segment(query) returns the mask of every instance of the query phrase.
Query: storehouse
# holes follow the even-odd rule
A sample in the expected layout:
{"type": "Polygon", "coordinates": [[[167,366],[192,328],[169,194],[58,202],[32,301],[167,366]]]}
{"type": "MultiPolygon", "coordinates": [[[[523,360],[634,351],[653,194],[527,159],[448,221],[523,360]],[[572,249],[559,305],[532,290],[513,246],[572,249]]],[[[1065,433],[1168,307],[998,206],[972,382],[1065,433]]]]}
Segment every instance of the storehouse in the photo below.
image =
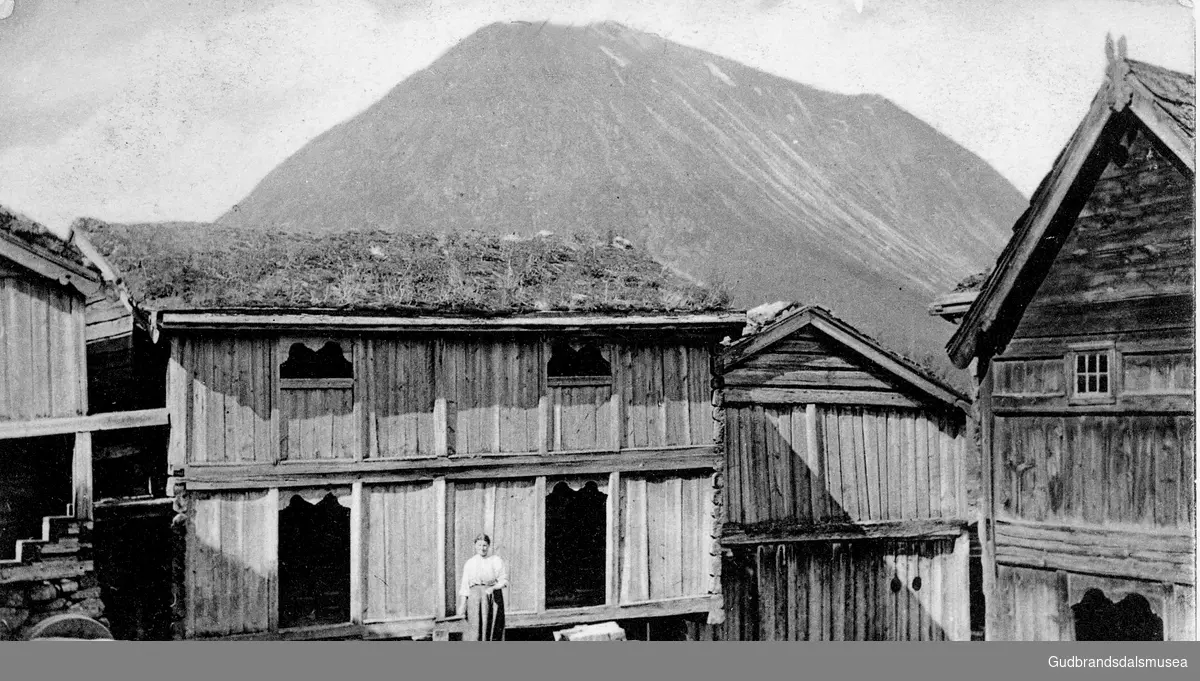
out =
{"type": "Polygon", "coordinates": [[[914,364],[890,352],[820,307],[796,309],[724,349],[717,358],[720,403],[723,407],[724,517],[721,541],[728,557],[723,568],[726,640],[970,640],[969,520],[972,512],[965,455],[968,406],[961,395],[914,364]]]}
{"type": "Polygon", "coordinates": [[[988,639],[1047,640],[1195,639],[1194,282],[1194,79],[1116,54],[1110,42],[1108,73],[1089,111],[1033,197],[1012,238],[947,347],[954,362],[964,369],[974,362],[983,453],[988,524],[984,535],[988,639]]]}
{"type": "Polygon", "coordinates": [[[711,404],[710,352],[722,338],[741,330],[742,319],[706,290],[674,279],[640,252],[611,243],[543,237],[521,240],[472,236],[432,237],[370,232],[318,236],[223,232],[216,228],[147,228],[99,226],[94,239],[120,268],[159,345],[170,348],[165,397],[171,417],[169,460],[179,533],[176,636],[183,638],[389,638],[454,637],[464,625],[455,614],[457,586],[477,533],[486,531],[509,568],[508,621],[513,637],[550,637],[544,629],[602,620],[649,622],[649,638],[702,635],[719,585],[714,583],[713,476],[718,463],[711,404]]]}

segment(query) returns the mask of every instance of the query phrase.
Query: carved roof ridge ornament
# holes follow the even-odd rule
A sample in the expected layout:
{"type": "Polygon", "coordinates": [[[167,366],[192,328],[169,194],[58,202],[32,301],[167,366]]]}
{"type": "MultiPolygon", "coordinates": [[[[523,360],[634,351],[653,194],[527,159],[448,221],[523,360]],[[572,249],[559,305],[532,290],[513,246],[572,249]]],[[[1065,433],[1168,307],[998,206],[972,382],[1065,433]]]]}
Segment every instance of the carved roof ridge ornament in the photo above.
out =
{"type": "Polygon", "coordinates": [[[1111,33],[1106,35],[1106,43],[1105,48],[1107,60],[1106,78],[1108,87],[1107,99],[1112,109],[1117,112],[1123,111],[1133,98],[1133,88],[1127,79],[1132,70],[1126,60],[1127,56],[1127,42],[1125,36],[1121,36],[1116,42],[1115,47],[1111,33]]]}

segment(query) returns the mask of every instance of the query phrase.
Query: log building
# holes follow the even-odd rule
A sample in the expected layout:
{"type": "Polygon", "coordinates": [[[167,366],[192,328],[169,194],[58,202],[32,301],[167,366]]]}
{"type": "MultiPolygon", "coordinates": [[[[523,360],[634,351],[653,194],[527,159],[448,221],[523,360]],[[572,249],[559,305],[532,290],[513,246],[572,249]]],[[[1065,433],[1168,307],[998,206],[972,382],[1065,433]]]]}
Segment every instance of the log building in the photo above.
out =
{"type": "Polygon", "coordinates": [[[955,390],[817,306],[790,311],[775,322],[723,349],[717,359],[718,400],[722,406],[724,463],[722,544],[727,558],[722,570],[725,612],[724,637],[729,640],[971,640],[970,527],[973,516],[971,473],[965,465],[968,404],[955,390]]]}
{"type": "Polygon", "coordinates": [[[1017,223],[1012,238],[947,347],[958,367],[974,366],[984,465],[986,526],[983,532],[988,640],[1195,640],[1195,582],[1194,195],[1194,78],[1130,59],[1110,45],[1108,73],[1088,112],[1017,223]]]}
{"type": "Polygon", "coordinates": [[[720,606],[714,564],[714,473],[719,464],[712,417],[710,353],[720,340],[740,330],[743,318],[700,299],[694,286],[671,284],[661,267],[621,247],[558,240],[430,239],[380,233],[277,237],[228,251],[222,243],[256,235],[143,234],[114,226],[94,236],[120,268],[157,344],[167,353],[166,404],[171,418],[167,463],[176,512],[175,637],[193,639],[455,638],[465,624],[455,614],[457,586],[477,533],[486,531],[509,568],[508,621],[512,638],[550,638],[545,629],[610,619],[633,624],[631,639],[705,636],[710,611],[720,606]],[[552,281],[486,291],[475,305],[509,296],[537,296],[532,310],[520,303],[466,311],[460,297],[502,281],[549,251],[536,276],[560,275],[552,281]],[[404,308],[396,303],[414,271],[428,277],[404,308]],[[239,295],[271,307],[247,307],[239,295]]]}

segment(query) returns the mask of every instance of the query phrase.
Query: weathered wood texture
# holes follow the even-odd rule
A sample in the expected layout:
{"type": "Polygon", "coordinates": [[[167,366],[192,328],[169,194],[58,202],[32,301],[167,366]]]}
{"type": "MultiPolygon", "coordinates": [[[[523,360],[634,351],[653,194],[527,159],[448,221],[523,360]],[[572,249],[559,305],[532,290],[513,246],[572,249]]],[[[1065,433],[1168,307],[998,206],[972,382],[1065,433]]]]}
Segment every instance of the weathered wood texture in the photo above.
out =
{"type": "Polygon", "coordinates": [[[84,297],[40,277],[0,274],[0,420],[26,420],[44,417],[80,415],[87,411],[84,297]]]}
{"type": "Polygon", "coordinates": [[[187,460],[192,463],[271,463],[275,446],[286,434],[285,449],[291,437],[300,435],[288,423],[282,434],[272,430],[272,373],[276,356],[274,339],[252,336],[197,336],[172,339],[177,348],[172,352],[172,360],[181,370],[169,369],[169,381],[182,380],[186,385],[168,387],[168,395],[175,403],[169,407],[172,413],[172,435],[183,439],[176,445],[186,448],[187,460]]]}
{"type": "Polygon", "coordinates": [[[1016,523],[1000,521],[996,523],[997,561],[1012,565],[1069,570],[1075,572],[1188,584],[1195,584],[1195,540],[1192,531],[1151,532],[1040,523],[1016,523]]]}
{"type": "Polygon", "coordinates": [[[734,574],[726,582],[726,640],[856,641],[871,640],[897,641],[970,640],[967,554],[964,537],[916,542],[870,541],[793,544],[764,544],[746,552],[738,551],[727,569],[734,574]]]}
{"type": "Polygon", "coordinates": [[[1154,615],[1162,620],[1164,640],[1195,640],[1195,589],[1191,586],[1140,580],[1106,578],[1061,571],[999,565],[997,572],[997,589],[992,602],[996,640],[1037,641],[1067,641],[1075,639],[1075,617],[1072,606],[1080,603],[1088,589],[1100,589],[1110,601],[1117,602],[1133,593],[1145,597],[1154,615]]]}
{"type": "Polygon", "coordinates": [[[702,341],[673,341],[660,345],[633,340],[602,344],[602,353],[613,368],[611,378],[580,385],[547,384],[548,338],[533,335],[462,338],[410,337],[336,338],[355,365],[355,379],[335,385],[279,381],[277,363],[282,360],[275,336],[243,334],[189,334],[176,336],[169,397],[176,422],[188,424],[179,444],[192,464],[271,463],[275,460],[306,461],[427,458],[440,456],[525,455],[546,451],[576,452],[713,445],[714,427],[710,404],[710,353],[702,341]]]}
{"type": "Polygon", "coordinates": [[[270,613],[274,611],[273,594],[277,577],[277,557],[269,537],[277,524],[277,498],[265,491],[252,492],[233,492],[210,495],[196,495],[191,498],[187,547],[187,631],[189,636],[214,636],[264,631],[269,628],[270,613]]]}
{"type": "Polygon", "coordinates": [[[713,532],[711,475],[694,474],[676,477],[621,475],[619,590],[621,604],[643,601],[704,595],[709,591],[709,553],[713,532]]]}
{"type": "Polygon", "coordinates": [[[1102,333],[1131,328],[1186,328],[1192,326],[1195,245],[1194,240],[1194,182],[1157,150],[1143,129],[1131,146],[1128,161],[1123,168],[1110,163],[1097,183],[1034,298],[1025,311],[1015,333],[1016,338],[1052,336],[1070,333],[1102,333]]]}
{"type": "MultiPolygon", "coordinates": [[[[536,611],[539,580],[543,570],[543,560],[534,539],[539,533],[538,521],[544,500],[537,497],[535,479],[522,479],[468,483],[455,483],[453,487],[454,503],[453,522],[454,538],[452,559],[449,564],[453,570],[453,577],[446,580],[448,602],[457,603],[463,564],[474,554],[474,539],[481,531],[492,538],[492,551],[506,562],[510,580],[505,608],[510,612],[536,611]]],[[[433,530],[431,522],[426,531],[433,530]]]]}
{"type": "Polygon", "coordinates": [[[1000,519],[1067,522],[1109,526],[1191,528],[1195,521],[1195,420],[1193,416],[1084,415],[1076,416],[996,416],[991,453],[995,459],[997,512],[1000,519]]]}
{"type": "Polygon", "coordinates": [[[726,521],[745,525],[783,521],[805,523],[853,520],[916,520],[934,518],[960,518],[965,515],[964,478],[965,441],[962,423],[947,416],[911,409],[822,405],[727,405],[725,412],[726,483],[725,490],[726,521]]]}
{"type": "Polygon", "coordinates": [[[410,484],[364,486],[364,507],[366,518],[364,570],[366,574],[365,620],[369,622],[433,616],[437,615],[436,577],[441,565],[436,549],[436,503],[432,482],[410,484]]]}

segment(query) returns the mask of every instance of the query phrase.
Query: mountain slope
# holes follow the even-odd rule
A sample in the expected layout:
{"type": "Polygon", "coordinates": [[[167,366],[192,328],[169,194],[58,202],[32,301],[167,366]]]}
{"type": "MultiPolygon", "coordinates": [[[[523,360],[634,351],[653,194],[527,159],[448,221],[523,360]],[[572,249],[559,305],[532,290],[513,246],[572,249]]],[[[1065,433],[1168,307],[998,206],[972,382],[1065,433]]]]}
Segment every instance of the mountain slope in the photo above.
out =
{"type": "Polygon", "coordinates": [[[928,300],[992,262],[1025,202],[1014,188],[981,160],[882,97],[830,94],[614,24],[579,27],[498,23],[479,30],[361,114],[323,134],[272,171],[251,194],[219,220],[228,226],[320,230],[372,227],[420,231],[484,230],[496,233],[615,232],[642,244],[665,263],[703,281],[722,280],[733,287],[739,306],[784,298],[823,304],[904,353],[940,357],[951,327],[923,311],[928,300]]]}

